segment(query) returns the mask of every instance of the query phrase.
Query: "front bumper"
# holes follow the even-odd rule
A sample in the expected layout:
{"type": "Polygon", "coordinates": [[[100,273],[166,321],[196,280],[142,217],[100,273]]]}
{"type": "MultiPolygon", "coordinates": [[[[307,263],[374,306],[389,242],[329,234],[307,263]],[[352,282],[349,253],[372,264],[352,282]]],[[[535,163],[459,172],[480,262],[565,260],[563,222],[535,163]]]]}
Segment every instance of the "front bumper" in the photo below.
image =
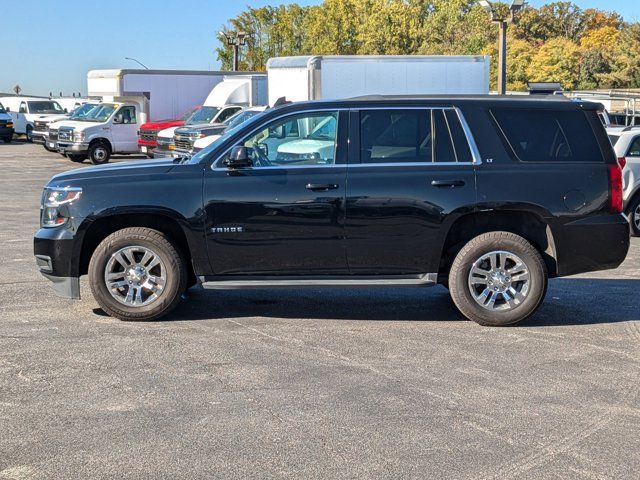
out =
{"type": "Polygon", "coordinates": [[[34,237],[34,253],[37,265],[41,274],[52,282],[56,294],[66,298],[79,299],[79,276],[77,256],[74,252],[75,240],[69,230],[64,228],[41,228],[34,237]]]}
{"type": "Polygon", "coordinates": [[[60,139],[57,143],[57,148],[60,153],[71,153],[86,154],[88,150],[89,144],[84,142],[80,143],[72,142],[60,141],[60,139]]]}
{"type": "Polygon", "coordinates": [[[0,138],[12,138],[14,133],[14,128],[10,128],[6,127],[2,126],[4,127],[0,127],[0,138]]]}
{"type": "Polygon", "coordinates": [[[47,131],[32,131],[32,141],[35,143],[40,144],[44,144],[48,141],[49,135],[47,131]]]}

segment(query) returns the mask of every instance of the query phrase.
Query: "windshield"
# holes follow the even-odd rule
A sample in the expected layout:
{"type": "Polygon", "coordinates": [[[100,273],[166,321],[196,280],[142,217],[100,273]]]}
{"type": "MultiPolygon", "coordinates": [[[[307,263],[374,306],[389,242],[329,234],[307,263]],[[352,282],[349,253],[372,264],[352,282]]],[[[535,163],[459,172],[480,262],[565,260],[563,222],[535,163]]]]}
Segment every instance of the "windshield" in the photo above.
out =
{"type": "Polygon", "coordinates": [[[223,122],[229,128],[233,128],[243,123],[253,117],[263,112],[260,111],[256,111],[244,110],[234,115],[228,119],[223,122]]]}
{"type": "Polygon", "coordinates": [[[28,101],[29,108],[29,112],[35,114],[60,114],[64,113],[63,109],[57,102],[53,101],[28,101]]]}
{"type": "Polygon", "coordinates": [[[71,114],[69,118],[71,120],[76,120],[81,119],[87,116],[93,109],[97,107],[97,104],[85,104],[76,108],[71,114]]]}
{"type": "Polygon", "coordinates": [[[179,116],[179,120],[181,120],[185,122],[189,120],[189,118],[193,115],[202,107],[198,106],[197,106],[190,109],[183,113],[179,116]]]}
{"type": "Polygon", "coordinates": [[[220,109],[216,107],[204,106],[194,113],[185,123],[185,125],[191,125],[209,123],[212,121],[220,110],[220,109]]]}
{"type": "Polygon", "coordinates": [[[242,122],[232,127],[230,126],[214,141],[202,150],[196,154],[187,159],[184,163],[195,164],[200,163],[208,154],[217,148],[230,137],[246,127],[247,131],[255,124],[259,122],[263,112],[252,112],[255,113],[248,121],[242,122]]]}
{"type": "Polygon", "coordinates": [[[95,107],[89,111],[87,115],[81,118],[75,120],[82,121],[95,122],[99,123],[104,122],[110,118],[113,113],[120,105],[114,104],[101,104],[93,106],[95,107]]]}

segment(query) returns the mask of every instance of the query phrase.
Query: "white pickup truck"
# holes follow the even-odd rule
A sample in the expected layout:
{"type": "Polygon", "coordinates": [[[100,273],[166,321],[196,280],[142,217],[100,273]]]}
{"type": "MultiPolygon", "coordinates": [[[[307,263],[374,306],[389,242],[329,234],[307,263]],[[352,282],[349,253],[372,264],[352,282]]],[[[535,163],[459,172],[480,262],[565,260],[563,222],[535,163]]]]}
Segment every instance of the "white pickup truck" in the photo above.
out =
{"type": "Polygon", "coordinates": [[[74,162],[81,162],[88,158],[95,164],[102,164],[108,162],[112,154],[139,154],[137,143],[137,129],[140,122],[140,106],[132,102],[104,102],[97,105],[84,117],[74,120],[67,120],[57,123],[57,137],[55,148],[74,162]]]}
{"type": "Polygon", "coordinates": [[[28,143],[33,140],[34,122],[40,118],[47,117],[50,119],[63,118],[68,113],[60,105],[57,101],[45,98],[29,97],[1,97],[0,101],[4,106],[6,111],[13,117],[14,130],[16,134],[26,135],[28,143]]]}

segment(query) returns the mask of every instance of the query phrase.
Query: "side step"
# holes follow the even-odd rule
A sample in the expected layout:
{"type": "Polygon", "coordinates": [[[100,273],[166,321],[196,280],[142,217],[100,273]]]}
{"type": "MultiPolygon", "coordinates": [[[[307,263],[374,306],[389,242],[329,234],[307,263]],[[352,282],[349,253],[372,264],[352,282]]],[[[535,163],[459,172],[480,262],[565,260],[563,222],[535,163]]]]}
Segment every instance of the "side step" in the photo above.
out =
{"type": "Polygon", "coordinates": [[[281,288],[302,288],[306,287],[313,288],[335,287],[358,288],[383,287],[428,287],[437,284],[437,273],[419,275],[387,276],[322,276],[312,277],[308,276],[290,277],[277,276],[271,277],[208,276],[199,278],[204,289],[246,289],[281,288]]]}

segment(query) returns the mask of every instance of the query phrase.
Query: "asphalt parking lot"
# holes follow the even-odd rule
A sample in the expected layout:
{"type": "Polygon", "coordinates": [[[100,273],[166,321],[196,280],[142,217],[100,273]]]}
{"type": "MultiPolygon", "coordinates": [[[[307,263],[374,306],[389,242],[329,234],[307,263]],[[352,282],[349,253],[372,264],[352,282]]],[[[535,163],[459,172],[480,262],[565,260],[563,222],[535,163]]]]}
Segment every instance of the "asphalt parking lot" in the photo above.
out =
{"type": "Polygon", "coordinates": [[[145,478],[515,478],[637,478],[640,471],[640,241],[634,238],[627,262],[617,270],[551,281],[545,304],[533,318],[515,328],[487,329],[462,319],[443,288],[398,290],[323,290],[195,291],[166,320],[148,323],[123,323],[102,314],[83,280],[81,301],[59,299],[37,271],[32,256],[32,236],[37,227],[41,188],[51,175],[79,166],[36,145],[14,142],[0,149],[0,479],[145,478]]]}

